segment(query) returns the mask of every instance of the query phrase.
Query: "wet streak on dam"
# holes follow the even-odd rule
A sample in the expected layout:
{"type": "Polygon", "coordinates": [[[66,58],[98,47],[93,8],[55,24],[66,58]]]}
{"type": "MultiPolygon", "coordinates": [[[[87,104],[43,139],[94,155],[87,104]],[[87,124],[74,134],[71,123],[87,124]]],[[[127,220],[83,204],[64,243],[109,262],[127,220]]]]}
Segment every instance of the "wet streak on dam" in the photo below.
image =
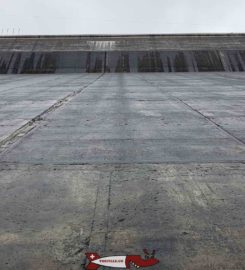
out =
{"type": "Polygon", "coordinates": [[[145,35],[123,36],[32,36],[12,37],[6,36],[0,38],[0,74],[31,74],[54,73],[92,73],[127,72],[192,72],[225,71],[245,71],[245,34],[223,34],[207,35],[203,34],[201,35],[145,35]]]}

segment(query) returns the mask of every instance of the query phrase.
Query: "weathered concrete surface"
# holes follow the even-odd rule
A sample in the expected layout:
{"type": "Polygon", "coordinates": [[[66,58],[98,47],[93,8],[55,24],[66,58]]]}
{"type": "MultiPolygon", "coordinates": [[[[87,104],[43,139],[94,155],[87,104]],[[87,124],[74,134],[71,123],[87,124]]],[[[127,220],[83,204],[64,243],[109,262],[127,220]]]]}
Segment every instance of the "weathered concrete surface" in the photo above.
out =
{"type": "Polygon", "coordinates": [[[40,75],[38,76],[5,76],[1,77],[0,84],[0,141],[2,141],[10,136],[13,132],[29,122],[32,119],[39,116],[49,108],[65,97],[67,97],[76,91],[85,87],[94,80],[100,76],[98,75],[65,75],[67,76],[58,75],[54,76],[40,75]]]}
{"type": "Polygon", "coordinates": [[[84,262],[82,255],[75,253],[80,249],[97,251],[105,255],[136,253],[141,254],[142,248],[157,249],[157,255],[161,262],[155,269],[235,269],[244,269],[245,262],[244,253],[245,246],[244,235],[244,182],[245,168],[244,164],[235,164],[220,163],[216,164],[164,165],[79,166],[1,166],[1,258],[0,265],[2,269],[80,269],[80,264],[84,262]]]}
{"type": "Polygon", "coordinates": [[[245,71],[245,34],[204,34],[200,35],[149,35],[117,36],[32,36],[0,37],[0,74],[17,74],[66,73],[76,73],[127,72],[187,72],[220,71],[245,71]]]}
{"type": "Polygon", "coordinates": [[[109,73],[113,72],[119,73],[140,72],[197,72],[226,71],[230,72],[235,71],[245,71],[245,51],[240,49],[238,50],[219,50],[215,49],[196,51],[160,51],[154,50],[150,51],[108,52],[34,52],[17,52],[13,51],[5,52],[0,52],[0,74],[34,74],[57,73],[109,73]]]}
{"type": "Polygon", "coordinates": [[[85,251],[96,251],[104,255],[140,253],[143,248],[157,249],[157,256],[161,262],[153,269],[184,269],[243,270],[245,265],[244,205],[245,201],[245,162],[244,89],[245,75],[241,73],[218,73],[138,74],[36,75],[0,76],[1,107],[0,124],[3,129],[0,148],[0,269],[48,269],[83,269],[85,251]],[[8,130],[8,121],[13,128],[8,130]]]}
{"type": "MultiPolygon", "coordinates": [[[[82,93],[77,95],[64,106],[45,116],[38,126],[38,130],[33,129],[24,140],[0,158],[1,162],[11,162],[41,164],[39,163],[51,164],[112,163],[132,163],[199,162],[228,161],[244,161],[245,156],[244,135],[244,89],[245,75],[241,74],[238,78],[225,73],[215,74],[211,73],[206,75],[182,74],[178,75],[130,74],[126,75],[106,74],[98,80],[88,86],[82,93]]],[[[17,107],[12,107],[13,112],[21,110],[17,107]]],[[[78,82],[74,81],[74,86],[80,83],[78,78],[78,82]]],[[[11,108],[7,105],[7,114],[11,108]]],[[[15,88],[16,93],[22,92],[15,88]]],[[[35,101],[35,91],[32,97],[35,101]]]]}
{"type": "Polygon", "coordinates": [[[0,37],[0,51],[32,52],[48,52],[67,51],[71,52],[78,51],[86,51],[90,52],[95,51],[147,51],[156,50],[160,51],[187,50],[208,50],[212,49],[231,50],[245,50],[245,34],[241,34],[195,34],[151,35],[102,35],[98,36],[94,35],[68,36],[70,35],[62,36],[4,36],[0,37]]]}

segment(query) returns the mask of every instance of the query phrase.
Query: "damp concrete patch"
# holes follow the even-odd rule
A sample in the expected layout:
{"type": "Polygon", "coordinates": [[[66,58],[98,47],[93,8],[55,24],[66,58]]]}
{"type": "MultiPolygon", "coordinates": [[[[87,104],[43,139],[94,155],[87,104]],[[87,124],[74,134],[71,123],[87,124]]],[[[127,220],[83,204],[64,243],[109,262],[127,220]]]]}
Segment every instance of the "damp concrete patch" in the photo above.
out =
{"type": "Polygon", "coordinates": [[[244,236],[244,219],[243,210],[245,190],[244,180],[245,174],[245,165],[241,164],[214,163],[214,164],[164,165],[147,164],[143,165],[103,165],[97,166],[87,165],[69,166],[2,165],[0,174],[1,180],[1,192],[0,265],[0,269],[81,269],[85,262],[83,254],[87,251],[96,251],[104,255],[141,254],[143,248],[156,249],[160,264],[154,269],[207,269],[208,265],[214,269],[243,269],[245,245],[244,236]]]}

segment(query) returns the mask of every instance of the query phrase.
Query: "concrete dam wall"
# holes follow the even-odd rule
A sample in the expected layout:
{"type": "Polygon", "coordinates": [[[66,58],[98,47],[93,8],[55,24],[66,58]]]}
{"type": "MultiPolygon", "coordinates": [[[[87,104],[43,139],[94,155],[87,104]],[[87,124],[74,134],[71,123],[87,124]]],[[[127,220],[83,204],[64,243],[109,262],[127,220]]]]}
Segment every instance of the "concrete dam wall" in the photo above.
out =
{"type": "Polygon", "coordinates": [[[0,37],[0,74],[30,74],[53,73],[82,73],[86,72],[90,73],[103,72],[191,72],[214,71],[245,71],[245,34],[225,34],[221,35],[150,35],[128,36],[42,36],[0,37]]]}

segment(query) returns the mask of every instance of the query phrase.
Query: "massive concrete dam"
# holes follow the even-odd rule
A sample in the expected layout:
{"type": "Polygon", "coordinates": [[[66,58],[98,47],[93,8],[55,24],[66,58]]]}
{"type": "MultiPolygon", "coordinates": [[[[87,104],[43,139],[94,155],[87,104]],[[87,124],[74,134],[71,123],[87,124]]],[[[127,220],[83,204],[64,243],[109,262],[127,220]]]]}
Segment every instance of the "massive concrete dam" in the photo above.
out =
{"type": "Polygon", "coordinates": [[[0,77],[0,270],[84,270],[87,263],[85,252],[95,252],[102,256],[129,255],[145,255],[141,249],[156,250],[156,257],[160,262],[148,270],[244,270],[245,260],[245,211],[245,72],[230,72],[244,70],[245,35],[231,35],[185,35],[131,36],[1,37],[0,42],[0,77]]]}
{"type": "Polygon", "coordinates": [[[82,73],[86,72],[91,73],[122,72],[181,72],[216,71],[245,71],[245,34],[219,34],[207,35],[203,34],[201,35],[143,35],[121,36],[22,36],[10,37],[6,36],[0,38],[0,74],[20,74],[30,73],[34,74],[43,73],[82,73]]]}

